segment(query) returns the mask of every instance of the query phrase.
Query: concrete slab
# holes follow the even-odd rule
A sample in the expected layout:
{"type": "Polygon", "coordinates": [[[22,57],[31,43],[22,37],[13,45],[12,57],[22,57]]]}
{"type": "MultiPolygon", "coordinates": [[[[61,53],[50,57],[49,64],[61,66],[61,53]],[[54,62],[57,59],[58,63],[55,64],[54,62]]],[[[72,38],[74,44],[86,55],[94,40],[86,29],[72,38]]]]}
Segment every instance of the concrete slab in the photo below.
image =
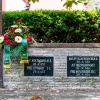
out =
{"type": "Polygon", "coordinates": [[[0,89],[0,100],[29,100],[30,96],[37,95],[37,96],[41,96],[43,99],[44,100],[100,100],[100,89],[75,89],[59,90],[58,89],[52,90],[53,89],[45,90],[33,90],[29,89],[31,90],[27,89],[11,89],[13,90],[9,89],[0,89]]]}

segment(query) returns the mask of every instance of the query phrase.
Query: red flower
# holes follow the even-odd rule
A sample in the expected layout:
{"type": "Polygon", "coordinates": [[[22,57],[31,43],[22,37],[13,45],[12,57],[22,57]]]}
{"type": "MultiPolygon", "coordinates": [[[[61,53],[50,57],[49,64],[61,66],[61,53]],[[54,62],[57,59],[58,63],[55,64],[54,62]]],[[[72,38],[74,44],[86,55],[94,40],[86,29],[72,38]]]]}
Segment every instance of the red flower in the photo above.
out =
{"type": "Polygon", "coordinates": [[[10,40],[9,39],[5,41],[6,43],[6,44],[10,45],[10,40]]]}
{"type": "Polygon", "coordinates": [[[14,32],[15,30],[16,29],[12,28],[11,27],[10,32],[14,32]]]}
{"type": "Polygon", "coordinates": [[[23,20],[19,19],[15,21],[18,23],[23,22],[21,21],[23,20]]]}
{"type": "Polygon", "coordinates": [[[10,42],[11,47],[12,46],[15,46],[15,42],[10,42]]]}
{"type": "Polygon", "coordinates": [[[6,39],[4,40],[9,39],[9,34],[4,34],[4,39],[6,39]]]}
{"type": "Polygon", "coordinates": [[[28,42],[31,42],[32,41],[32,37],[30,36],[28,36],[27,39],[28,42]]]}
{"type": "Polygon", "coordinates": [[[14,36],[14,40],[15,38],[17,36],[14,36]]]}

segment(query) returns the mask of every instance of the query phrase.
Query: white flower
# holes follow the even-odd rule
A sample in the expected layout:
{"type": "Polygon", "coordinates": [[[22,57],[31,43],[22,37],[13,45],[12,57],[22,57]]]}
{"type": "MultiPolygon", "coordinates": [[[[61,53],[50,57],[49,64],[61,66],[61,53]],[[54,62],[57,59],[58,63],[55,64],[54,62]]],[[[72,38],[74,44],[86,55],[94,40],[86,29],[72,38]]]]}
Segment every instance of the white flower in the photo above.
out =
{"type": "Polygon", "coordinates": [[[2,36],[0,36],[0,42],[1,44],[4,40],[4,37],[2,36]]]}
{"type": "Polygon", "coordinates": [[[21,26],[26,30],[28,30],[28,27],[26,26],[21,26]]]}
{"type": "Polygon", "coordinates": [[[22,26],[23,28],[27,28],[27,26],[22,26]]]}
{"type": "Polygon", "coordinates": [[[21,28],[19,28],[15,30],[15,33],[21,33],[22,32],[21,28]]]}
{"type": "Polygon", "coordinates": [[[13,25],[10,27],[16,28],[19,26],[17,25],[13,25]]]}
{"type": "Polygon", "coordinates": [[[20,36],[16,36],[15,38],[15,42],[20,43],[22,42],[22,37],[20,36]]]}

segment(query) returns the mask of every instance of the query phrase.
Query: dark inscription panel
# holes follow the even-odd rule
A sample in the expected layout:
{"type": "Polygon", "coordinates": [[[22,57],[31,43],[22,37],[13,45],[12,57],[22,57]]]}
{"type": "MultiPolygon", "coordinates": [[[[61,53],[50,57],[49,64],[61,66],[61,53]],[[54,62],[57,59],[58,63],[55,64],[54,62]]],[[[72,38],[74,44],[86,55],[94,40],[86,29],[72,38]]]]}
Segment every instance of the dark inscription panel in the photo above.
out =
{"type": "Polygon", "coordinates": [[[28,58],[29,60],[29,64],[24,64],[24,76],[53,76],[53,71],[54,67],[53,69],[54,66],[53,61],[54,63],[53,57],[41,57],[33,56],[29,56],[28,58]]]}
{"type": "Polygon", "coordinates": [[[97,56],[68,56],[67,59],[67,76],[70,77],[98,77],[99,75],[99,57],[97,56]]]}

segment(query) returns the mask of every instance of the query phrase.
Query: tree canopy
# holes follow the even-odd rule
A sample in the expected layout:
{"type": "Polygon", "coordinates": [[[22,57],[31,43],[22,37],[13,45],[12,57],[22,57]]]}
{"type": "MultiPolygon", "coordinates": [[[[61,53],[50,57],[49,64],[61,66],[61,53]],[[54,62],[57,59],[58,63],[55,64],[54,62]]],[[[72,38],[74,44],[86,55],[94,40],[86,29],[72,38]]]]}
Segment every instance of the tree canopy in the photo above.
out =
{"type": "MultiPolygon", "coordinates": [[[[64,4],[62,5],[65,6],[67,10],[71,10],[73,4],[77,5],[79,3],[88,2],[92,0],[66,0],[64,4]]],[[[32,2],[30,1],[34,2],[32,3],[39,2],[39,0],[28,0],[28,2],[32,2]]],[[[64,0],[60,0],[62,1],[64,0]]]]}

